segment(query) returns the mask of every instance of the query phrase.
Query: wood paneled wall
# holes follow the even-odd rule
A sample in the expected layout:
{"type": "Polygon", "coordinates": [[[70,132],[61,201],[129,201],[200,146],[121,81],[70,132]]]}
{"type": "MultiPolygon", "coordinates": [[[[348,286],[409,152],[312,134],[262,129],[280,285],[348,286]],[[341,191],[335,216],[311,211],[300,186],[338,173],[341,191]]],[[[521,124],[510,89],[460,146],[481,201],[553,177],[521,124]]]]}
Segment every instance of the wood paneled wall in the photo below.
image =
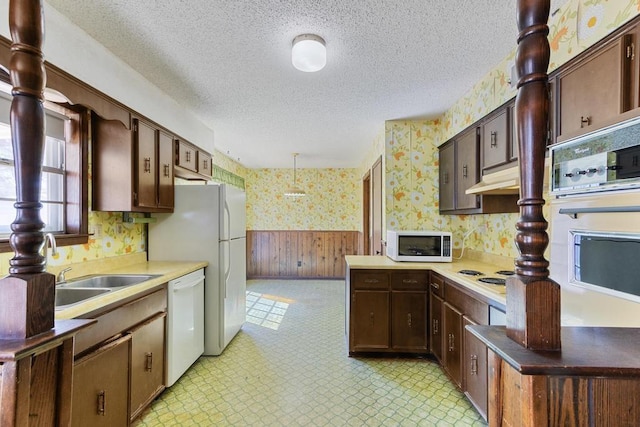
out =
{"type": "Polygon", "coordinates": [[[271,231],[247,230],[247,278],[288,278],[292,279],[309,278],[344,278],[346,273],[344,256],[358,254],[360,250],[361,233],[357,231],[271,231]]]}

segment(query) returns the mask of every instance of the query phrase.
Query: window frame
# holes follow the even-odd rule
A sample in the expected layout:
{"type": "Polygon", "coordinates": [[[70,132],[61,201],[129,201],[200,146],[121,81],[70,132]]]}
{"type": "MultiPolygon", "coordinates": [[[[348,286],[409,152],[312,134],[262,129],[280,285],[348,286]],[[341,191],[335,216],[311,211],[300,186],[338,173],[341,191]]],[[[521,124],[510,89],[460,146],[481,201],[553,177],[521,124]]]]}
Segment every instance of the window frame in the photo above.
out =
{"type": "MultiPolygon", "coordinates": [[[[56,240],[57,246],[62,246],[86,244],[89,238],[88,231],[88,149],[89,123],[89,113],[87,109],[81,106],[66,104],[61,104],[45,101],[44,107],[50,110],[66,116],[70,119],[65,122],[65,176],[66,196],[64,218],[65,216],[65,233],[54,233],[56,240]]],[[[0,238],[0,254],[13,251],[9,242],[9,238],[0,238]]]]}

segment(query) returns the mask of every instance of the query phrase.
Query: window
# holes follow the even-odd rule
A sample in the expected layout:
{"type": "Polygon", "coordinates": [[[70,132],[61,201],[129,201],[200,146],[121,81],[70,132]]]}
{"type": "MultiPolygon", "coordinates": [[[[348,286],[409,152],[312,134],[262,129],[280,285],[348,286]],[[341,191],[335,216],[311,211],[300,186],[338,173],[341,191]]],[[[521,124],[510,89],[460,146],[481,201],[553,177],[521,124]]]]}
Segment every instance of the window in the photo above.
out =
{"type": "MultiPolygon", "coordinates": [[[[87,239],[87,222],[86,157],[85,143],[87,133],[84,129],[83,114],[55,104],[45,103],[46,133],[41,182],[41,202],[43,206],[40,213],[41,218],[45,225],[44,231],[55,233],[58,245],[86,243],[87,239]]],[[[15,172],[9,120],[11,97],[1,92],[0,97],[0,253],[12,250],[7,241],[11,232],[10,225],[15,219],[15,210],[13,205],[16,200],[15,172]]]]}

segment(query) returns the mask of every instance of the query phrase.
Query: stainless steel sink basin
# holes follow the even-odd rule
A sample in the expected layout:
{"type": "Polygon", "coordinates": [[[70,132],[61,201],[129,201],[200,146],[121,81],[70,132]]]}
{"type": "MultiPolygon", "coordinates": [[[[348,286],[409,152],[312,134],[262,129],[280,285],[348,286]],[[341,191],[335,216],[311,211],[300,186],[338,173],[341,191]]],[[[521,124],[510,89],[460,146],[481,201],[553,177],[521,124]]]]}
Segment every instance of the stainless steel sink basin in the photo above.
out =
{"type": "Polygon", "coordinates": [[[111,292],[111,289],[103,288],[56,288],[55,293],[55,305],[57,309],[61,309],[71,305],[79,303],[106,293],[111,292]]]}
{"type": "Polygon", "coordinates": [[[135,285],[159,276],[157,275],[131,274],[110,274],[106,275],[98,275],[84,276],[58,285],[62,288],[107,288],[109,289],[135,285]]]}

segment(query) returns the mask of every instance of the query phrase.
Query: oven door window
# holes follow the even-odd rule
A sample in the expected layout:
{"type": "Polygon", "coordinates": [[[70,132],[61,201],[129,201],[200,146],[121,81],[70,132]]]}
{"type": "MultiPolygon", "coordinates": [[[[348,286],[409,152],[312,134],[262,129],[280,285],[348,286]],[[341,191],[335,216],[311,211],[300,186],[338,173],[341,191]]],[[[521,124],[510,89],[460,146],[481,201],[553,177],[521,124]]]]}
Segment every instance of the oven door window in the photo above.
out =
{"type": "Polygon", "coordinates": [[[635,301],[640,301],[640,234],[621,234],[589,233],[573,231],[573,278],[572,282],[610,294],[635,301]]]}

